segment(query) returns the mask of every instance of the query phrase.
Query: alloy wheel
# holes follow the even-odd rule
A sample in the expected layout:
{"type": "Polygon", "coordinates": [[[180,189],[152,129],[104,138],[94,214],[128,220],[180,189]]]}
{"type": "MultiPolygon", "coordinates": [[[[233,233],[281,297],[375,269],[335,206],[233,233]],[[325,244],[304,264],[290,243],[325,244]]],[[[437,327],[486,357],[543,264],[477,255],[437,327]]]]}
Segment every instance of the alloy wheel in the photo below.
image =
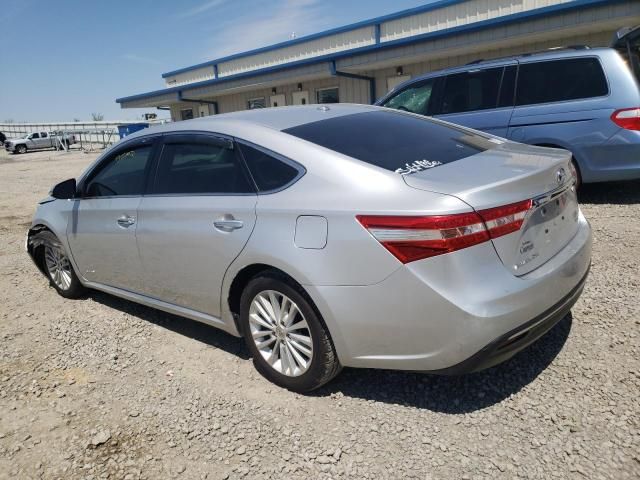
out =
{"type": "Polygon", "coordinates": [[[305,373],[310,367],[313,357],[313,342],[310,328],[304,316],[298,306],[287,296],[275,290],[265,290],[255,296],[250,305],[249,318],[250,332],[254,343],[259,352],[268,364],[279,373],[291,377],[296,377],[305,373]]]}
{"type": "Polygon", "coordinates": [[[45,248],[45,263],[51,279],[58,288],[62,290],[67,290],[70,288],[72,280],[72,268],[68,258],[59,247],[51,246],[47,245],[45,248]]]}

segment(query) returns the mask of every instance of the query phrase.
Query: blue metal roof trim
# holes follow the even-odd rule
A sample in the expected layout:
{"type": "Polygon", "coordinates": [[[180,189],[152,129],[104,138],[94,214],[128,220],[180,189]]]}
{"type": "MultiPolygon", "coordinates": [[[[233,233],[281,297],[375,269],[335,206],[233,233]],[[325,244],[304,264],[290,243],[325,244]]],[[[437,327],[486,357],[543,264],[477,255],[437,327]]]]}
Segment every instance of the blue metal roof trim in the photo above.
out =
{"type": "Polygon", "coordinates": [[[267,46],[219,58],[191,66],[178,69],[161,74],[163,78],[193,70],[252,55],[271,51],[340,33],[368,26],[374,26],[377,24],[394,19],[401,18],[464,2],[469,0],[440,0],[432,3],[404,10],[390,14],[358,22],[293,39],[281,42],[267,46]]]}
{"type": "MultiPolygon", "coordinates": [[[[383,42],[330,54],[324,55],[227,76],[187,84],[116,99],[116,103],[120,103],[154,97],[184,90],[213,85],[229,81],[273,72],[337,59],[362,53],[407,45],[438,37],[445,37],[459,33],[470,32],[493,26],[526,20],[530,18],[543,17],[554,13],[576,9],[580,7],[611,3],[619,3],[626,0],[575,0],[571,2],[563,3],[469,24],[391,41],[383,42]]],[[[399,15],[403,13],[436,5],[441,7],[445,4],[452,4],[461,2],[466,0],[441,0],[443,1],[386,16],[388,17],[401,18],[412,14],[399,15]]],[[[290,43],[309,39],[309,36],[245,53],[252,54],[279,48],[283,45],[292,45],[290,43]]],[[[208,63],[168,73],[163,76],[187,71],[209,65],[208,63]]],[[[237,58],[246,54],[239,54],[215,62],[224,61],[233,57],[237,58]]],[[[360,24],[351,24],[350,28],[360,24]]],[[[319,36],[328,32],[322,32],[319,36]]],[[[348,27],[339,27],[343,29],[348,27]]],[[[360,22],[366,23],[371,21],[360,22]]]]}

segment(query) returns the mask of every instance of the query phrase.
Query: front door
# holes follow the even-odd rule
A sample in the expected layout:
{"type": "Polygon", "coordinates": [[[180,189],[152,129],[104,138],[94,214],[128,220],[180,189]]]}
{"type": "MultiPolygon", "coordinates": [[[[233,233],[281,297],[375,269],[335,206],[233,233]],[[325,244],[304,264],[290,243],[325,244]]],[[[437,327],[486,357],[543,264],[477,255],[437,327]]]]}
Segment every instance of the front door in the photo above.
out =
{"type": "Polygon", "coordinates": [[[276,94],[278,95],[274,95],[270,96],[270,107],[286,106],[286,98],[284,94],[276,94]]]}
{"type": "Polygon", "coordinates": [[[67,232],[71,252],[82,276],[88,281],[140,293],[142,289],[142,270],[136,242],[136,233],[138,217],[138,208],[144,192],[147,175],[152,163],[154,149],[152,139],[124,146],[101,161],[80,185],[81,198],[75,200],[67,232]]]}
{"type": "Polygon", "coordinates": [[[143,266],[145,294],[169,303],[215,316],[220,316],[220,296],[223,277],[228,267],[242,250],[247,242],[255,224],[256,193],[231,141],[220,137],[200,134],[175,134],[166,136],[152,187],[140,204],[137,237],[143,266]]]}
{"type": "Polygon", "coordinates": [[[506,137],[513,109],[513,95],[515,79],[515,66],[505,68],[501,66],[487,69],[475,69],[446,76],[444,80],[444,85],[437,109],[439,113],[438,118],[451,122],[499,136],[506,137]]]}
{"type": "Polygon", "coordinates": [[[305,105],[309,104],[309,92],[307,91],[293,91],[292,94],[293,105],[305,105]]]}

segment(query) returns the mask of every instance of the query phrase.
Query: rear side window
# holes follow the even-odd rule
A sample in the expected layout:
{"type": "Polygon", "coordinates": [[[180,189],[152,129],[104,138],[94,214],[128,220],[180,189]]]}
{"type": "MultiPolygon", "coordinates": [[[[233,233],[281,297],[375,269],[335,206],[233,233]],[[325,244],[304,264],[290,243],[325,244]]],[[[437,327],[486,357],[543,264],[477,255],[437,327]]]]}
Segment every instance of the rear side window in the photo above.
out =
{"type": "Polygon", "coordinates": [[[264,192],[282,189],[295,179],[299,174],[299,170],[279,159],[259,149],[243,144],[238,144],[244,158],[259,191],[264,192]]]}
{"type": "Polygon", "coordinates": [[[151,156],[152,146],[148,145],[126,150],[118,153],[105,162],[104,166],[98,172],[88,183],[86,189],[86,196],[91,197],[116,196],[138,196],[144,193],[147,166],[151,156]]]}
{"type": "Polygon", "coordinates": [[[576,58],[523,64],[519,66],[516,96],[516,105],[528,105],[582,99],[603,96],[608,94],[608,85],[600,62],[595,58],[576,58]]]}
{"type": "Polygon", "coordinates": [[[389,111],[373,111],[342,116],[305,124],[285,130],[289,134],[362,161],[401,174],[409,174],[428,169],[474,155],[496,145],[486,137],[474,134],[465,130],[442,124],[427,118],[389,111]]]}
{"type": "Polygon", "coordinates": [[[502,76],[503,67],[483,70],[474,70],[457,74],[450,75],[446,77],[442,101],[441,114],[447,114],[496,108],[498,101],[498,93],[502,76]]]}
{"type": "Polygon", "coordinates": [[[382,106],[389,108],[401,110],[424,115],[429,114],[429,107],[431,100],[435,79],[430,79],[423,82],[417,83],[401,90],[398,94],[388,99],[382,106]]]}
{"type": "Polygon", "coordinates": [[[153,190],[153,194],[238,194],[253,193],[253,189],[242,166],[238,160],[234,150],[220,145],[204,143],[186,143],[171,143],[165,144],[158,165],[153,190]]]}

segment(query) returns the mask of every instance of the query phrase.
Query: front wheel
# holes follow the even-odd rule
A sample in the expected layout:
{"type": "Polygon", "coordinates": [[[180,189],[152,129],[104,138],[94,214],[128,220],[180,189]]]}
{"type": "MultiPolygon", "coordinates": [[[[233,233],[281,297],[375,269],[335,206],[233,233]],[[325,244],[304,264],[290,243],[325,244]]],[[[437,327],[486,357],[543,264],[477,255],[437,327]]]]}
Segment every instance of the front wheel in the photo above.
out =
{"type": "Polygon", "coordinates": [[[26,145],[19,145],[15,147],[14,152],[14,153],[23,154],[27,152],[27,148],[26,145]]]}
{"type": "Polygon", "coordinates": [[[86,289],[81,283],[76,274],[70,261],[57,237],[51,232],[46,231],[40,233],[34,239],[35,243],[39,244],[38,253],[44,271],[50,281],[50,283],[60,295],[66,298],[78,298],[82,296],[86,293],[86,289]]]}
{"type": "Polygon", "coordinates": [[[247,346],[253,358],[255,367],[262,375],[275,384],[296,392],[307,392],[318,388],[332,379],[340,372],[341,367],[327,328],[314,309],[302,289],[286,279],[275,274],[259,276],[251,280],[241,296],[240,315],[241,326],[247,346]]]}

